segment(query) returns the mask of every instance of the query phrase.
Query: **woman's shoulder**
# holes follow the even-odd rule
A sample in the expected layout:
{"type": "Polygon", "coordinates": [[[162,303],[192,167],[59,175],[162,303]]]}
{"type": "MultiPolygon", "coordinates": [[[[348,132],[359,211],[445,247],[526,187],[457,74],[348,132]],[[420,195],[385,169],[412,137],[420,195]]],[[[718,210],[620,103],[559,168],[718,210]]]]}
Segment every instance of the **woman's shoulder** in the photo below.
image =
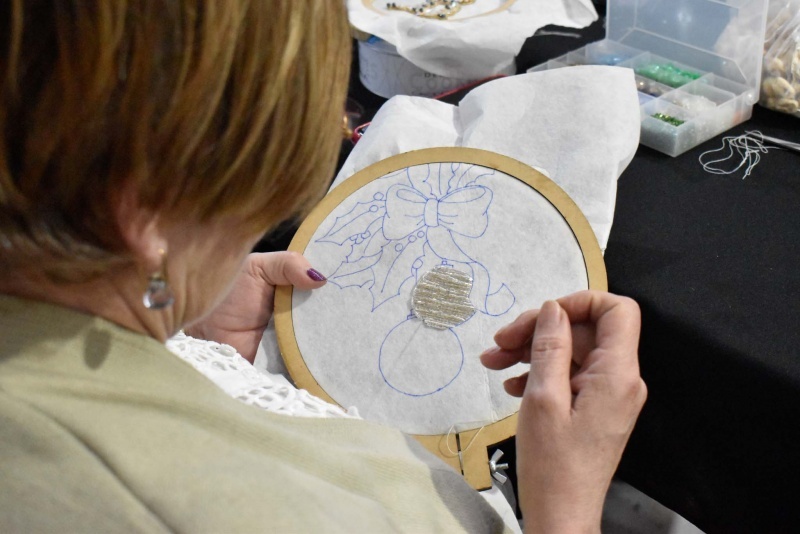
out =
{"type": "Polygon", "coordinates": [[[0,478],[4,489],[0,494],[0,531],[76,532],[81,531],[124,532],[152,532],[169,531],[167,527],[144,503],[140,501],[99,456],[90,443],[36,407],[21,401],[4,391],[0,391],[0,478]]]}

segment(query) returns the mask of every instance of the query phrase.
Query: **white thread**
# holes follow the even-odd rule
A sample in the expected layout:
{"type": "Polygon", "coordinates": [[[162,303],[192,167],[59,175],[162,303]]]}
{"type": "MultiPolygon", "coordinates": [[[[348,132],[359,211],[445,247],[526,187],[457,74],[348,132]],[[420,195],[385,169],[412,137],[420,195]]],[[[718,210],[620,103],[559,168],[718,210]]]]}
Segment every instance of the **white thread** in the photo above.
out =
{"type": "Polygon", "coordinates": [[[456,429],[456,424],[451,425],[445,438],[445,441],[447,448],[451,455],[455,456],[459,454],[467,451],[472,445],[475,441],[478,436],[483,430],[487,426],[483,422],[482,425],[475,434],[470,440],[466,447],[459,451],[455,451],[451,448],[450,443],[450,436],[455,434],[459,434],[462,432],[456,429]]]}
{"type": "Polygon", "coordinates": [[[766,154],[770,150],[788,149],[800,152],[800,143],[795,143],[777,138],[763,135],[760,131],[748,131],[739,136],[730,136],[724,137],[720,148],[707,151],[699,155],[699,161],[704,170],[712,174],[725,175],[734,174],[744,167],[745,172],[742,179],[747,178],[760,161],[762,153],[766,154]],[[741,159],[738,165],[732,169],[727,169],[714,165],[731,160],[737,157],[741,159]],[[728,153],[723,157],[709,161],[704,161],[704,156],[724,151],[727,147],[728,153]],[[767,147],[767,143],[773,145],[767,147]]]}

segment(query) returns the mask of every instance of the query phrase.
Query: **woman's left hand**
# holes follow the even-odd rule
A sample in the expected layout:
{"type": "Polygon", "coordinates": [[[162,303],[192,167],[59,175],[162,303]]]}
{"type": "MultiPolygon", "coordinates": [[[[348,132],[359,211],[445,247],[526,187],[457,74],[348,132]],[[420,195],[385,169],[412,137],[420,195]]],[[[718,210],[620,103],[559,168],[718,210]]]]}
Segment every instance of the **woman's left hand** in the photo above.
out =
{"type": "Polygon", "coordinates": [[[248,256],[227,297],[205,318],[185,330],[187,334],[194,337],[231,345],[246,359],[252,363],[255,358],[257,348],[266,327],[273,314],[275,288],[279,285],[292,285],[304,290],[315,289],[325,284],[325,278],[311,267],[309,263],[301,254],[294,252],[273,252],[269,253],[253,253],[248,256]]]}

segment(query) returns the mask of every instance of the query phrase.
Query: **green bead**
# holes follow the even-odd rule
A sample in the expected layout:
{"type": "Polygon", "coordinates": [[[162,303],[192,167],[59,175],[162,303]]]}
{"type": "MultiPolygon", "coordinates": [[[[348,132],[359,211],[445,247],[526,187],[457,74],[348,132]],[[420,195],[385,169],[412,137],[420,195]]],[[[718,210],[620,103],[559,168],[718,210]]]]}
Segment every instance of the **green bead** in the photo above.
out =
{"type": "Polygon", "coordinates": [[[635,72],[640,75],[674,88],[679,87],[691,81],[699,78],[702,75],[697,73],[679,69],[672,64],[668,63],[666,64],[649,64],[636,68],[635,72]]]}
{"type": "Polygon", "coordinates": [[[656,113],[651,116],[657,119],[677,127],[685,123],[685,121],[662,113],[656,113]]]}

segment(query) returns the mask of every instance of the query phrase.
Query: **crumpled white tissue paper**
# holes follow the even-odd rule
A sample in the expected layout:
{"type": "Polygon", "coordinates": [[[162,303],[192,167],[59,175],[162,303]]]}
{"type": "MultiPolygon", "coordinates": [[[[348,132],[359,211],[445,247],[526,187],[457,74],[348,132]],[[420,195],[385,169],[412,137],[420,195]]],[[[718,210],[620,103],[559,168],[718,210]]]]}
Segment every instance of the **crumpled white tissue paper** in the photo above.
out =
{"type": "MultiPolygon", "coordinates": [[[[582,28],[597,20],[597,14],[591,0],[480,0],[465,6],[450,20],[429,19],[404,12],[386,10],[386,0],[347,0],[350,23],[357,29],[380,38],[395,46],[399,54],[421,69],[444,77],[474,79],[496,75],[506,68],[519,52],[526,39],[542,27],[552,24],[565,27],[582,28]]],[[[398,5],[418,6],[421,0],[394,0],[398,5]]]]}
{"type": "Polygon", "coordinates": [[[333,187],[365,167],[399,153],[439,146],[459,146],[489,150],[514,158],[538,170],[556,182],[579,206],[594,230],[601,248],[605,249],[613,219],[617,179],[628,165],[639,145],[640,115],[633,74],[629,69],[601,66],[577,66],[498,79],[474,89],[456,106],[425,98],[400,96],[392,98],[377,113],[365,134],[353,150],[334,181],[333,187]]]}

